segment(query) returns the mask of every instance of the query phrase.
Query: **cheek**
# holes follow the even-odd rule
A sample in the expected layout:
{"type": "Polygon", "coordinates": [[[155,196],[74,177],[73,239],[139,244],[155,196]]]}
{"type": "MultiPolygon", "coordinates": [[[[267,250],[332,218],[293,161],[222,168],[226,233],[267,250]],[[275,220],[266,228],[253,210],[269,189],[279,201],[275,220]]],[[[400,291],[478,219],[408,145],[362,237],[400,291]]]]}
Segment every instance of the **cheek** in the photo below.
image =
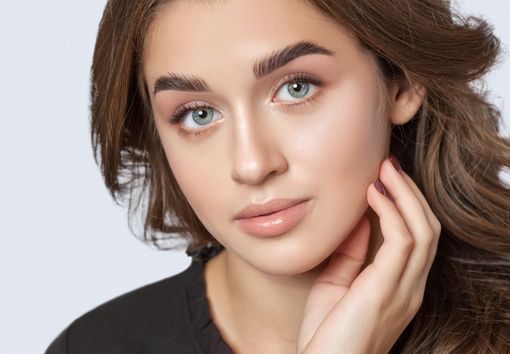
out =
{"type": "Polygon", "coordinates": [[[314,178],[348,183],[347,185],[369,184],[372,179],[376,177],[378,166],[384,155],[388,132],[387,120],[379,114],[380,95],[376,84],[362,86],[354,80],[344,83],[339,89],[328,94],[320,108],[310,119],[315,124],[308,124],[295,138],[296,146],[295,150],[299,152],[295,157],[301,161],[298,165],[307,169],[303,173],[313,174],[314,178]]]}
{"type": "Polygon", "coordinates": [[[169,164],[181,189],[192,206],[200,208],[201,201],[210,198],[210,192],[212,189],[210,177],[206,173],[208,169],[208,166],[203,164],[195,164],[188,160],[180,158],[169,158],[169,164]]]}
{"type": "Polygon", "coordinates": [[[320,200],[315,211],[317,217],[322,221],[321,231],[323,235],[334,235],[329,239],[325,236],[325,242],[338,243],[338,237],[346,234],[354,227],[362,213],[367,209],[366,191],[371,182],[377,178],[380,163],[386,152],[386,141],[388,133],[386,119],[379,116],[379,100],[378,90],[369,94],[364,90],[347,87],[344,94],[337,94],[338,100],[329,100],[330,104],[322,106],[313,121],[318,123],[307,127],[307,131],[302,131],[298,145],[307,147],[294,156],[299,172],[313,189],[312,193],[320,200]]]}

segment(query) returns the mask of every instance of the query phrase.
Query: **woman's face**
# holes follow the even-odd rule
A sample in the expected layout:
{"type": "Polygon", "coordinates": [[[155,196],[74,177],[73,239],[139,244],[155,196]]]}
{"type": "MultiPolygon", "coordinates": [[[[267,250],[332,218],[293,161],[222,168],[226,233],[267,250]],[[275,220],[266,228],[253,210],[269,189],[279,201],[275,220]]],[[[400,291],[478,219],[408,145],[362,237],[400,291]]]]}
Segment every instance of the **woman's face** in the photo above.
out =
{"type": "Polygon", "coordinates": [[[309,270],[324,261],[348,235],[367,209],[366,191],[370,183],[377,178],[380,163],[387,153],[389,140],[389,120],[379,113],[383,99],[380,91],[376,64],[372,56],[362,51],[348,32],[303,2],[287,0],[175,1],[157,16],[151,27],[145,52],[145,75],[150,90],[155,122],[170,166],[180,187],[200,220],[213,236],[231,252],[250,265],[267,274],[296,274],[309,270]],[[305,217],[290,230],[278,236],[260,237],[244,232],[234,220],[235,215],[251,203],[259,204],[277,198],[310,199],[305,217]],[[256,65],[264,58],[302,42],[310,42],[316,46],[302,45],[300,51],[286,51],[295,55],[267,73],[267,65],[256,65]],[[179,124],[171,124],[172,116],[184,106],[189,108],[179,124]],[[199,90],[198,80],[193,80],[183,87],[183,80],[174,80],[178,75],[201,80],[205,89],[199,90]],[[180,128],[192,134],[180,134],[180,128]]]}

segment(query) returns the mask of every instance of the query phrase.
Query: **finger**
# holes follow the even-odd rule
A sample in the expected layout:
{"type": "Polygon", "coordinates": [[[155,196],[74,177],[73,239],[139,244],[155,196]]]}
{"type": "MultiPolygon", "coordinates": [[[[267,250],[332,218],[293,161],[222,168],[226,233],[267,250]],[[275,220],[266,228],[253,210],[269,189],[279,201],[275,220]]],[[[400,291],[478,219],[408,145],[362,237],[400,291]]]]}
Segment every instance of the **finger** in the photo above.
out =
{"type": "Polygon", "coordinates": [[[395,204],[414,239],[418,241],[426,235],[428,235],[432,233],[431,225],[418,198],[407,182],[388,159],[386,159],[381,163],[380,179],[393,198],[395,204]]]}
{"type": "Polygon", "coordinates": [[[387,158],[382,164],[380,173],[380,177],[384,184],[392,195],[396,205],[411,233],[412,238],[414,242],[414,249],[409,259],[409,263],[407,266],[405,280],[408,281],[412,279],[419,279],[427,264],[433,240],[433,230],[422,205],[419,199],[407,182],[387,158]]]}
{"type": "Polygon", "coordinates": [[[379,223],[382,234],[384,240],[376,254],[372,266],[379,273],[376,278],[388,292],[393,291],[397,285],[401,275],[403,272],[413,247],[413,239],[399,211],[394,203],[387,197],[378,191],[372,182],[367,191],[367,198],[368,202],[379,218],[379,223]]]}
{"type": "Polygon", "coordinates": [[[410,176],[403,171],[400,171],[401,174],[408,184],[418,198],[424,210],[428,220],[431,225],[433,230],[436,235],[439,235],[441,231],[441,225],[438,219],[432,210],[429,204],[426,200],[425,197],[414,181],[412,180],[410,176]]]}
{"type": "Polygon", "coordinates": [[[393,165],[389,160],[385,160],[381,167],[381,179],[385,181],[388,188],[393,197],[396,204],[411,232],[415,245],[413,251],[409,257],[408,264],[402,275],[401,280],[402,286],[408,291],[417,291],[416,287],[421,283],[423,278],[428,272],[428,268],[435,253],[434,251],[436,238],[433,228],[432,223],[434,219],[427,211],[429,207],[419,189],[413,184],[415,188],[413,188],[405,177],[405,173],[397,171],[393,165]]]}
{"type": "Polygon", "coordinates": [[[420,190],[415,183],[406,173],[402,171],[402,176],[406,181],[420,201],[430,223],[434,234],[434,238],[432,242],[431,247],[427,261],[421,277],[419,280],[418,285],[423,290],[425,287],[429,272],[435,258],[437,251],[439,237],[441,233],[442,228],[440,223],[436,216],[431,209],[429,204],[420,190]]]}

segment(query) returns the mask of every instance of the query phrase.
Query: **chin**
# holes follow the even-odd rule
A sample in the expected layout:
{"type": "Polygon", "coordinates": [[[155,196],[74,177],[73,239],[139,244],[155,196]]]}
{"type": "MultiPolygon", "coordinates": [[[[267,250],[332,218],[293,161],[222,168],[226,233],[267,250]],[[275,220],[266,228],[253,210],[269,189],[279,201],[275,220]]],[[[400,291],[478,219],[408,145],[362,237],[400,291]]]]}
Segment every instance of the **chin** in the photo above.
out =
{"type": "Polygon", "coordinates": [[[322,267],[328,260],[330,255],[334,252],[335,247],[323,250],[315,248],[311,253],[310,248],[301,246],[280,248],[273,248],[267,252],[261,250],[253,251],[246,255],[237,254],[242,260],[257,270],[267,275],[280,276],[293,276],[303,274],[322,267]]]}

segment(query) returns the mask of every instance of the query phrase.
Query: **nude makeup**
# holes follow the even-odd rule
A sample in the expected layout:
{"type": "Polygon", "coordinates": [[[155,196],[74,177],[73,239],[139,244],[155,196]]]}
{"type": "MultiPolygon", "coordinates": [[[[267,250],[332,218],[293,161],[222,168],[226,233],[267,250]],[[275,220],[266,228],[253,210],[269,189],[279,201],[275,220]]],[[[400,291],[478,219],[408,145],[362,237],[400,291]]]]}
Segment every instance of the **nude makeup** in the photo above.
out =
{"type": "Polygon", "coordinates": [[[235,222],[241,230],[251,235],[259,237],[270,237],[277,236],[289,231],[294,227],[304,218],[308,211],[310,204],[310,200],[305,200],[292,205],[265,215],[260,215],[241,218],[237,218],[235,222]]]}

